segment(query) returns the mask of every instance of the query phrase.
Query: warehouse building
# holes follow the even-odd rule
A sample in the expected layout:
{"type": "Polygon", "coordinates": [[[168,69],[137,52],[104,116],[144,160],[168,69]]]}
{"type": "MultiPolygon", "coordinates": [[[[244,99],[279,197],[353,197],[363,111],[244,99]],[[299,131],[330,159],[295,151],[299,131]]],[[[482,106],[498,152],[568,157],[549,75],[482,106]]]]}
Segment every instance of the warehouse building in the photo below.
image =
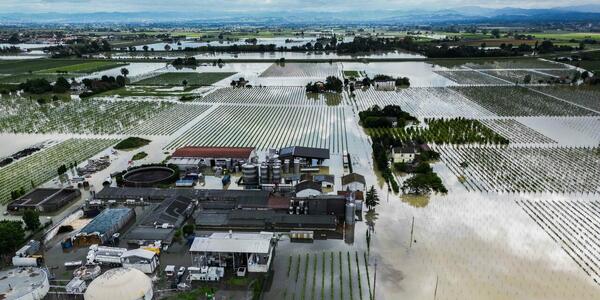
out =
{"type": "Polygon", "coordinates": [[[143,273],[150,274],[154,273],[159,264],[159,260],[157,255],[155,252],[143,249],[138,248],[124,252],[121,256],[121,263],[123,267],[136,269],[142,271],[143,273]]]}
{"type": "Polygon", "coordinates": [[[283,161],[287,160],[293,164],[299,163],[301,168],[310,167],[320,166],[325,160],[330,159],[330,153],[329,149],[322,148],[318,148],[295,146],[285,147],[279,150],[279,159],[283,161]]]}
{"type": "Polygon", "coordinates": [[[214,233],[207,237],[196,237],[193,242],[190,248],[193,265],[198,267],[229,266],[235,271],[240,267],[246,267],[249,272],[258,272],[263,273],[268,272],[271,263],[274,246],[274,234],[270,232],[252,233],[214,233]]]}
{"type": "Polygon", "coordinates": [[[14,212],[21,211],[27,209],[34,209],[42,213],[48,213],[56,211],[60,209],[81,195],[80,189],[64,188],[60,189],[46,188],[38,188],[26,194],[12,202],[7,206],[7,210],[14,212]]]}
{"type": "Polygon", "coordinates": [[[135,213],[133,209],[127,208],[107,208],[98,215],[95,218],[72,237],[73,245],[81,247],[84,246],[89,246],[95,244],[101,245],[106,243],[112,239],[114,234],[120,230],[129,222],[135,218],[135,213]]]}
{"type": "Polygon", "coordinates": [[[199,147],[187,146],[175,150],[168,163],[176,165],[182,170],[198,168],[199,167],[223,167],[221,168],[232,170],[236,167],[240,167],[247,162],[256,162],[258,157],[254,148],[246,147],[199,147]]]}
{"type": "Polygon", "coordinates": [[[154,208],[150,213],[143,217],[140,223],[123,237],[129,244],[143,245],[157,241],[160,241],[164,244],[170,244],[177,229],[181,228],[186,220],[190,217],[194,209],[195,203],[192,199],[184,196],[174,196],[166,199],[154,208]]]}

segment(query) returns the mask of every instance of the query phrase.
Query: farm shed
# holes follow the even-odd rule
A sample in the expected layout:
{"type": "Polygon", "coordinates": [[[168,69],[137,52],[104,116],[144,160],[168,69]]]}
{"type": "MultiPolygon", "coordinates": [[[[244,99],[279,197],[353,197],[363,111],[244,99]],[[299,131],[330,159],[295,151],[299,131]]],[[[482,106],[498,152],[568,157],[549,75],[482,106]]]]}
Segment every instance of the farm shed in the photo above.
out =
{"type": "Polygon", "coordinates": [[[6,207],[10,211],[18,211],[26,209],[34,209],[40,212],[53,212],[58,210],[81,195],[81,193],[78,189],[68,188],[59,189],[49,188],[38,188],[26,194],[12,202],[6,207]]]}
{"type": "Polygon", "coordinates": [[[155,252],[143,249],[135,249],[124,252],[121,256],[121,262],[123,267],[127,267],[136,269],[141,271],[147,274],[151,274],[155,271],[159,264],[158,256],[155,252]]]}
{"type": "Polygon", "coordinates": [[[342,190],[345,191],[364,191],[366,187],[366,183],[365,178],[364,176],[356,173],[349,173],[351,174],[344,175],[342,178],[342,190]]]}
{"type": "Polygon", "coordinates": [[[295,186],[295,192],[297,197],[301,197],[316,196],[321,194],[322,190],[322,185],[319,183],[312,181],[310,181],[306,180],[308,181],[303,181],[299,183],[295,186]]]}

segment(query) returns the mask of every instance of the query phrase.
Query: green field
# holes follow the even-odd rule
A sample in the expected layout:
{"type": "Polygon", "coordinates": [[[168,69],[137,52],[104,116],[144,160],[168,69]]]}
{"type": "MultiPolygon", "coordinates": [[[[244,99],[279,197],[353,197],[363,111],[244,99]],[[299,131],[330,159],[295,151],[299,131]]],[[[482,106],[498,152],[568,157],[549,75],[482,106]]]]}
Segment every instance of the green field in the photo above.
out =
{"type": "Polygon", "coordinates": [[[58,75],[60,74],[17,74],[19,75],[1,76],[0,77],[0,83],[11,83],[16,84],[24,82],[28,80],[29,79],[38,79],[43,78],[51,82],[55,81],[58,77],[62,76],[68,79],[69,78],[68,74],[58,75]]]}
{"type": "Polygon", "coordinates": [[[360,77],[360,72],[355,70],[345,70],[343,71],[344,77],[353,77],[357,78],[360,77]]]}
{"type": "Polygon", "coordinates": [[[127,65],[126,63],[107,61],[92,61],[71,65],[62,66],[36,71],[40,73],[92,73],[105,70],[127,65]]]}
{"type": "Polygon", "coordinates": [[[85,60],[67,60],[45,59],[29,59],[25,60],[14,60],[0,61],[0,74],[13,74],[33,72],[55,68],[60,68],[68,66],[80,64],[86,62],[85,60]]]}
{"type": "Polygon", "coordinates": [[[135,85],[159,85],[168,86],[183,85],[182,82],[187,79],[187,86],[204,86],[212,84],[235,74],[236,73],[224,72],[206,73],[176,72],[171,73],[165,73],[133,83],[135,85]]]}
{"type": "Polygon", "coordinates": [[[571,32],[565,33],[559,32],[561,33],[525,33],[530,34],[539,39],[545,39],[564,40],[568,40],[575,39],[579,40],[589,38],[589,39],[600,40],[600,33],[580,32],[571,32]]]}

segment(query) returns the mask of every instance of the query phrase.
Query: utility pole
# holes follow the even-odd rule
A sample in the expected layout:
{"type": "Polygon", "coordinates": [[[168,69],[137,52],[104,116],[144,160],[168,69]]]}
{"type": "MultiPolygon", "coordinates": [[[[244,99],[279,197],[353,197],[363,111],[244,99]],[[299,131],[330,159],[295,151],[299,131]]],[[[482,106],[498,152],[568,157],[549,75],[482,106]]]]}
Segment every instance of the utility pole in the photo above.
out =
{"type": "Polygon", "coordinates": [[[436,274],[436,283],[434,293],[434,300],[438,299],[437,298],[437,291],[438,287],[439,275],[436,274]]]}
{"type": "Polygon", "coordinates": [[[413,247],[412,246],[413,240],[414,224],[414,215],[412,218],[411,233],[410,240],[410,244],[409,248],[413,247]]]}
{"type": "Polygon", "coordinates": [[[377,260],[375,257],[374,270],[374,278],[373,295],[373,299],[371,300],[375,300],[376,296],[376,287],[377,271],[377,260]]]}

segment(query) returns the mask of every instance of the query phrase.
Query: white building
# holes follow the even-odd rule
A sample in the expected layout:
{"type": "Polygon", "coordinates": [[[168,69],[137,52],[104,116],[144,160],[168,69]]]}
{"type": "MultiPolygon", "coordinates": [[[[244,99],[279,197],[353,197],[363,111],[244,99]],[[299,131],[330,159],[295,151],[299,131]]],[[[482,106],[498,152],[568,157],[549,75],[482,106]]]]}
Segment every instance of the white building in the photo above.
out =
{"type": "Polygon", "coordinates": [[[4,271],[0,271],[0,299],[37,300],[45,299],[44,298],[48,292],[50,287],[47,273],[43,270],[39,268],[29,267],[23,268],[16,268],[4,271]]]}
{"type": "Polygon", "coordinates": [[[232,269],[235,270],[240,267],[246,267],[249,272],[268,272],[272,258],[274,234],[270,232],[252,233],[227,233],[219,232],[214,233],[207,237],[196,237],[190,248],[193,265],[200,268],[207,267],[229,267],[228,263],[231,262],[232,269]]]}
{"type": "Polygon", "coordinates": [[[415,146],[411,144],[407,144],[399,147],[393,147],[392,150],[392,154],[393,162],[396,163],[410,163],[414,161],[418,152],[415,146]]]}
{"type": "Polygon", "coordinates": [[[131,268],[117,268],[110,269],[103,274],[92,281],[88,287],[84,295],[84,300],[151,300],[153,297],[153,289],[152,280],[141,271],[131,268]]]}
{"type": "Polygon", "coordinates": [[[258,160],[258,157],[254,148],[232,147],[197,147],[187,146],[175,150],[168,163],[177,165],[182,170],[191,169],[199,167],[220,167],[231,170],[236,166],[240,167],[247,162],[254,162],[258,160]]]}
{"type": "Polygon", "coordinates": [[[137,269],[147,274],[151,274],[155,271],[159,264],[159,260],[157,255],[155,252],[143,249],[136,249],[130,250],[122,254],[121,259],[122,266],[137,269]]]}

